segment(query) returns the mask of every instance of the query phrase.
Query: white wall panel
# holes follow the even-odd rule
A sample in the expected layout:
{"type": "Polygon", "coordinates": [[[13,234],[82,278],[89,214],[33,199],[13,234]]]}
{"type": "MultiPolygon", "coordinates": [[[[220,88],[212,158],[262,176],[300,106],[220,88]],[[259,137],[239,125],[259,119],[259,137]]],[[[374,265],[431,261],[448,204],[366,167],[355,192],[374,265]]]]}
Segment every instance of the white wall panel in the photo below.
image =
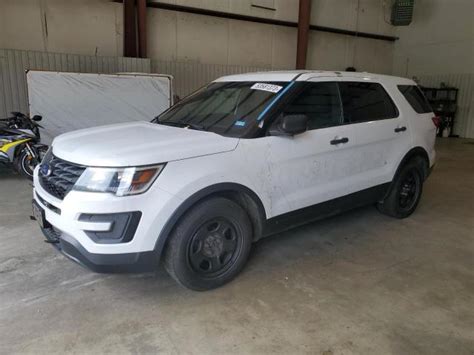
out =
{"type": "Polygon", "coordinates": [[[116,56],[122,53],[123,14],[121,4],[106,0],[0,0],[0,48],[5,48],[70,53],[85,55],[116,56]]]}
{"type": "MultiPolygon", "coordinates": [[[[149,32],[148,45],[150,58],[161,60],[176,60],[180,62],[188,62],[215,64],[271,67],[275,69],[295,69],[297,30],[293,28],[244,21],[225,19],[153,8],[149,8],[147,17],[149,32]]],[[[311,31],[307,64],[309,68],[321,69],[342,70],[349,66],[354,66],[360,70],[388,73],[392,71],[393,42],[372,39],[356,38],[352,36],[316,31],[311,31]]],[[[388,35],[393,35],[396,29],[385,21],[389,17],[390,9],[378,0],[312,0],[311,24],[388,35]]],[[[152,2],[162,2],[239,14],[297,22],[298,0],[275,0],[275,10],[271,10],[254,7],[251,0],[156,0],[152,2]]]]}
{"type": "Polygon", "coordinates": [[[0,49],[0,117],[4,117],[11,111],[15,111],[28,112],[26,78],[25,71],[32,69],[68,72],[97,73],[138,72],[150,73],[150,59],[144,59],[115,57],[83,56],[85,55],[51,53],[36,51],[29,51],[5,49],[0,49]]]}
{"type": "MultiPolygon", "coordinates": [[[[295,69],[297,30],[293,28],[247,22],[152,8],[148,8],[147,14],[148,42],[148,57],[157,60],[245,66],[272,67],[278,69],[295,69]]],[[[123,5],[109,0],[0,0],[0,48],[6,48],[100,56],[121,56],[123,47],[123,5]]],[[[309,50],[312,54],[308,60],[308,67],[342,70],[351,65],[361,70],[369,70],[387,73],[385,65],[373,65],[373,58],[381,53],[381,63],[387,63],[387,57],[392,51],[380,52],[381,44],[393,47],[393,43],[371,39],[366,41],[345,35],[311,31],[312,37],[309,50]]],[[[372,32],[392,35],[396,29],[385,22],[389,14],[388,1],[376,0],[312,0],[311,24],[367,32],[372,32]]],[[[272,0],[274,10],[255,7],[252,0],[150,0],[150,2],[161,2],[266,18],[296,22],[298,15],[298,0],[272,0]]]]}
{"type": "Polygon", "coordinates": [[[151,65],[152,72],[156,73],[172,75],[174,78],[174,92],[182,98],[196,90],[211,81],[217,78],[225,75],[250,72],[270,70],[270,67],[237,66],[216,64],[206,64],[192,63],[152,60],[151,65]]]}
{"type": "Polygon", "coordinates": [[[150,58],[158,59],[167,61],[176,60],[177,58],[177,20],[178,12],[162,10],[158,11],[153,11],[149,10],[147,14],[148,44],[147,53],[150,58]]]}
{"type": "MultiPolygon", "coordinates": [[[[228,63],[229,42],[228,37],[228,28],[229,24],[228,20],[209,16],[198,16],[186,13],[177,13],[177,37],[176,48],[177,56],[182,61],[190,61],[206,63],[228,63]]],[[[165,36],[158,36],[159,39],[165,36]]]]}

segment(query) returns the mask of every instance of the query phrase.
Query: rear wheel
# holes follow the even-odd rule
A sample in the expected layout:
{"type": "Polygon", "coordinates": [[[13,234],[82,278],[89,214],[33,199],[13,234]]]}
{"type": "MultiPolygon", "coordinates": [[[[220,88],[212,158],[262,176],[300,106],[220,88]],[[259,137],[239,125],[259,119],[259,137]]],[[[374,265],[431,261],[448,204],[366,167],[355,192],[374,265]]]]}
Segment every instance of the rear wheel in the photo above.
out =
{"type": "Polygon", "coordinates": [[[423,184],[423,166],[419,160],[413,160],[406,164],[399,172],[393,182],[389,193],[385,201],[379,202],[377,206],[380,212],[396,218],[405,218],[411,215],[415,210],[421,197],[423,184]]]}
{"type": "Polygon", "coordinates": [[[241,271],[245,264],[250,250],[252,239],[252,229],[250,220],[247,214],[239,204],[227,199],[218,197],[206,200],[193,207],[178,223],[171,236],[165,252],[164,263],[168,272],[177,282],[186,287],[195,290],[209,290],[220,286],[230,281],[241,271]]]}

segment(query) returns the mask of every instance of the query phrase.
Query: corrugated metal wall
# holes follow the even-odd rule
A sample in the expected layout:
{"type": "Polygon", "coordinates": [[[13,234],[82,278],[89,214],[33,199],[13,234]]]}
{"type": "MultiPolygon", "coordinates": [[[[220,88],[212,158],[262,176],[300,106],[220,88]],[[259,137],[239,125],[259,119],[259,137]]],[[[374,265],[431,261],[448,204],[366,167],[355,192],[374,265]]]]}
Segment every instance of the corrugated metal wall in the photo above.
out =
{"type": "Polygon", "coordinates": [[[151,69],[153,73],[169,74],[174,77],[174,92],[182,98],[211,81],[221,76],[232,74],[271,70],[271,67],[261,67],[239,66],[212,64],[189,63],[152,60],[151,63],[151,69]]]}
{"type": "Polygon", "coordinates": [[[419,83],[424,86],[439,87],[442,82],[449,86],[458,88],[458,104],[453,133],[466,138],[474,138],[474,74],[469,73],[467,74],[462,74],[428,75],[418,76],[419,83]]]}
{"type": "Polygon", "coordinates": [[[4,117],[8,115],[10,111],[15,111],[28,112],[27,89],[25,71],[34,69],[41,70],[93,73],[141,72],[149,73],[151,69],[151,64],[149,59],[144,59],[117,57],[100,57],[70,54],[51,53],[36,51],[26,51],[18,50],[0,49],[0,117],[4,117]]]}

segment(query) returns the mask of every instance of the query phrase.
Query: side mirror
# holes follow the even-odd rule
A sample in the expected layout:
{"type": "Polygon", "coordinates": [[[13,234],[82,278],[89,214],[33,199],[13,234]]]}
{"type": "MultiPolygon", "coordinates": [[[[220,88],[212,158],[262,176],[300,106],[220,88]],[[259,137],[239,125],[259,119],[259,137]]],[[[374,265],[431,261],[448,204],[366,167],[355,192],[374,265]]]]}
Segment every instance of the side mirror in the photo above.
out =
{"type": "Polygon", "coordinates": [[[42,116],[38,115],[34,115],[31,119],[34,121],[38,121],[37,122],[42,120],[42,116]]]}
{"type": "Polygon", "coordinates": [[[308,127],[308,117],[303,114],[291,114],[284,116],[272,125],[269,130],[269,134],[273,136],[291,136],[299,134],[307,131],[308,127]]]}

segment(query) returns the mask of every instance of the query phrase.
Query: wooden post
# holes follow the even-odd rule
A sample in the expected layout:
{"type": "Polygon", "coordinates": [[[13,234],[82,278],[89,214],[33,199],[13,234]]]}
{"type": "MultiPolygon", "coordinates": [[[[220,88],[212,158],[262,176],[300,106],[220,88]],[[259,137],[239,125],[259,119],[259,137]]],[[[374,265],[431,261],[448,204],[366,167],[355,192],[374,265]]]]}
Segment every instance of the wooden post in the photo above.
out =
{"type": "Polygon", "coordinates": [[[136,25],[135,4],[135,0],[124,0],[123,4],[124,24],[124,57],[136,57],[137,55],[136,25]]]}
{"type": "Polygon", "coordinates": [[[141,58],[147,58],[147,31],[146,27],[147,7],[147,0],[137,0],[137,16],[138,22],[137,20],[138,30],[138,56],[141,58]]]}
{"type": "Polygon", "coordinates": [[[296,69],[306,69],[306,61],[308,45],[309,35],[310,18],[311,10],[311,0],[299,0],[299,5],[298,28],[297,46],[296,61],[296,69]]]}

